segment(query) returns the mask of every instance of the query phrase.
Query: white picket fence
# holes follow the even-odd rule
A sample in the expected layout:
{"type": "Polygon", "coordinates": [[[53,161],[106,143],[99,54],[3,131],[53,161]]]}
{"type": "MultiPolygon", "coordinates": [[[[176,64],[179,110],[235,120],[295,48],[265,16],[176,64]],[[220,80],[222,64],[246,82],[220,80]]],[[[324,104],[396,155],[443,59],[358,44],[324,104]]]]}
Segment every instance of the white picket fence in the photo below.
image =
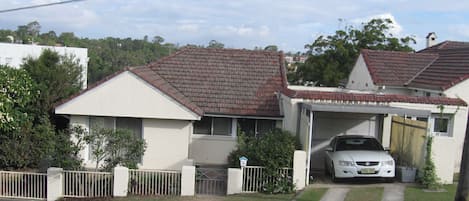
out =
{"type": "Polygon", "coordinates": [[[102,172],[80,171],[63,171],[63,179],[64,191],[63,193],[64,197],[75,197],[79,198],[90,197],[108,197],[112,196],[113,190],[113,174],[109,172],[102,172]]]}
{"type": "Polygon", "coordinates": [[[287,179],[292,180],[293,170],[292,168],[280,168],[278,171],[279,177],[273,178],[266,178],[264,174],[265,170],[265,167],[259,166],[247,166],[243,168],[243,179],[242,192],[245,193],[250,193],[261,192],[265,184],[269,182],[273,182],[277,181],[281,179],[287,179]]]}
{"type": "Polygon", "coordinates": [[[138,170],[130,169],[129,172],[129,187],[128,185],[129,194],[149,196],[154,195],[181,195],[181,171],[150,170],[138,170]]]}
{"type": "Polygon", "coordinates": [[[40,173],[22,172],[4,171],[0,171],[0,198],[12,198],[35,199],[42,200],[46,199],[47,193],[47,174],[40,173]]]}

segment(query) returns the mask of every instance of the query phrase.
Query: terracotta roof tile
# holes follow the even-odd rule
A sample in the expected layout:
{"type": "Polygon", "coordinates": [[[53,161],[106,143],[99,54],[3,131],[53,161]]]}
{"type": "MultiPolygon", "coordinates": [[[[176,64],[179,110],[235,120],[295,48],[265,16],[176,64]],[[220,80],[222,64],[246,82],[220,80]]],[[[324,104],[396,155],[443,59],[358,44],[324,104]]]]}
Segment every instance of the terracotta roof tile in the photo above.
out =
{"type": "Polygon", "coordinates": [[[466,79],[469,77],[469,48],[460,48],[458,49],[442,49],[438,50],[439,58],[427,68],[419,74],[410,82],[408,86],[420,88],[432,89],[439,90],[445,90],[466,79]]]}
{"type": "Polygon", "coordinates": [[[412,103],[444,105],[453,105],[466,106],[466,104],[463,100],[454,98],[438,97],[409,96],[407,95],[383,94],[367,94],[355,93],[333,92],[315,91],[293,90],[285,88],[282,93],[291,98],[298,98],[312,100],[328,100],[332,101],[369,102],[384,103],[397,102],[412,103]]]}
{"type": "Polygon", "coordinates": [[[392,51],[370,50],[365,49],[361,51],[368,68],[375,85],[380,85],[403,86],[418,73],[423,70],[434,61],[438,58],[437,54],[422,53],[402,52],[392,51]]]}
{"type": "Polygon", "coordinates": [[[278,102],[275,93],[281,90],[283,86],[286,86],[286,80],[283,68],[283,54],[277,52],[228,49],[190,48],[186,48],[173,55],[147,65],[182,94],[198,106],[206,113],[257,116],[280,116],[278,102]]]}
{"type": "Polygon", "coordinates": [[[430,47],[428,47],[417,52],[420,53],[432,53],[437,52],[440,50],[449,49],[468,48],[469,48],[469,42],[455,41],[444,41],[442,42],[437,44],[430,47]]]}

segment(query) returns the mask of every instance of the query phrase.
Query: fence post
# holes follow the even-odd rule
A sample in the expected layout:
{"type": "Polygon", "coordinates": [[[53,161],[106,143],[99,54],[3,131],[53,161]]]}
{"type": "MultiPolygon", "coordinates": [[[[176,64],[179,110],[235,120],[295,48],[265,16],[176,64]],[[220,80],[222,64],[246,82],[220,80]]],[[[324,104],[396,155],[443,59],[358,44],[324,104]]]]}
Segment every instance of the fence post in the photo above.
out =
{"type": "Polygon", "coordinates": [[[243,178],[243,172],[241,168],[229,168],[228,171],[227,189],[227,193],[228,195],[240,193],[242,192],[243,178]]]}
{"type": "Polygon", "coordinates": [[[113,189],[113,196],[116,197],[126,197],[128,192],[129,174],[129,169],[125,167],[118,166],[113,169],[113,178],[114,182],[113,189]]]}
{"type": "Polygon", "coordinates": [[[184,166],[182,167],[181,178],[181,196],[194,196],[195,194],[195,166],[184,166]]]}
{"type": "Polygon", "coordinates": [[[47,169],[47,201],[54,201],[59,199],[63,197],[63,170],[64,169],[60,168],[51,167],[47,169]]]}
{"type": "Polygon", "coordinates": [[[306,152],[304,151],[297,150],[294,152],[293,171],[293,182],[295,186],[296,190],[300,190],[304,189],[305,186],[307,181],[306,168],[306,152]]]}

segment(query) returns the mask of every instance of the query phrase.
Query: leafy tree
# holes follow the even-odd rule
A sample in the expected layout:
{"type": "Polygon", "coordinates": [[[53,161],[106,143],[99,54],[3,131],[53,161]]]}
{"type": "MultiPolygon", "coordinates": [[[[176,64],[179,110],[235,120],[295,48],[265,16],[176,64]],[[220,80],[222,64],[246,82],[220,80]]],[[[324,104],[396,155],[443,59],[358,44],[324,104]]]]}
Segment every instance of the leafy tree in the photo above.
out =
{"type": "Polygon", "coordinates": [[[41,160],[51,153],[53,146],[53,138],[54,134],[53,129],[48,120],[42,116],[37,116],[31,115],[31,105],[39,94],[35,84],[25,70],[21,69],[15,69],[4,66],[0,66],[0,71],[0,129],[0,168],[14,168],[37,167],[41,160]]]}
{"type": "Polygon", "coordinates": [[[59,101],[70,96],[80,90],[82,85],[82,68],[77,61],[74,60],[73,55],[61,56],[57,53],[50,50],[44,50],[42,54],[37,58],[27,58],[22,66],[37,85],[41,93],[40,94],[36,103],[37,113],[52,113],[53,105],[59,101]]]}
{"type": "Polygon", "coordinates": [[[220,42],[219,42],[216,40],[211,40],[208,45],[207,48],[224,48],[224,44],[220,42]]]}
{"type": "Polygon", "coordinates": [[[413,51],[409,44],[415,44],[415,38],[408,36],[400,38],[394,37],[390,31],[393,22],[389,19],[373,19],[366,23],[363,23],[359,29],[352,26],[347,26],[341,30],[337,30],[334,35],[325,36],[321,35],[311,44],[305,46],[308,50],[308,58],[304,64],[300,65],[294,75],[290,74],[289,81],[296,84],[303,84],[307,82],[313,82],[319,85],[328,86],[337,86],[340,80],[347,78],[358,56],[361,49],[385,50],[400,51],[413,51]]]}
{"type": "Polygon", "coordinates": [[[15,131],[21,128],[21,126],[30,120],[30,116],[27,115],[28,105],[33,101],[34,101],[39,94],[32,80],[25,70],[19,69],[15,69],[5,66],[0,66],[0,130],[4,132],[10,132],[15,131]]]}
{"type": "Polygon", "coordinates": [[[96,170],[100,167],[108,170],[118,165],[122,165],[131,168],[136,168],[138,163],[143,156],[146,148],[146,144],[144,140],[139,138],[128,130],[118,129],[97,128],[84,137],[85,142],[91,146],[92,148],[91,154],[96,162],[96,170]],[[100,164],[103,162],[104,160],[104,164],[100,164]]]}

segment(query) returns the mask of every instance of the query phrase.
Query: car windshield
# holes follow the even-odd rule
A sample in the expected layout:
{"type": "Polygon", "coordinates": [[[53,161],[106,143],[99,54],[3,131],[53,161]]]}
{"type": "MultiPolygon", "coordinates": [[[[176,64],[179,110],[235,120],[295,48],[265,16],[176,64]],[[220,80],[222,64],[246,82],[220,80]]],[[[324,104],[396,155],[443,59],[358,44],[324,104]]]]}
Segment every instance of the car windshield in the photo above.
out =
{"type": "Polygon", "coordinates": [[[383,148],[377,140],[373,138],[345,138],[343,139],[338,139],[336,147],[336,151],[357,150],[366,150],[381,151],[385,150],[383,148]]]}

